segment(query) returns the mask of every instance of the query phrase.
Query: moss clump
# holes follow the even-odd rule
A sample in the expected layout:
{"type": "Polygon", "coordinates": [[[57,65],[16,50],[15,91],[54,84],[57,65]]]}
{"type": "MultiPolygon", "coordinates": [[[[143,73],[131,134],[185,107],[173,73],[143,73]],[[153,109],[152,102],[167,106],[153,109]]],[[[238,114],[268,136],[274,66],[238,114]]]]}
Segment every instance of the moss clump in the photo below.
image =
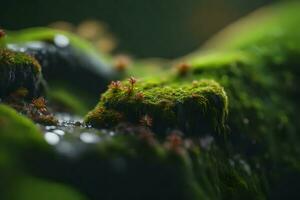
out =
{"type": "Polygon", "coordinates": [[[14,92],[20,88],[24,88],[28,89],[30,96],[35,96],[38,92],[40,86],[41,72],[41,68],[38,62],[33,58],[23,53],[15,53],[9,50],[5,49],[0,49],[0,98],[5,97],[11,93],[14,92]]]}
{"type": "Polygon", "coordinates": [[[222,87],[214,81],[208,80],[196,81],[192,83],[179,84],[152,80],[139,81],[136,83],[131,83],[129,79],[129,82],[125,82],[113,83],[108,91],[102,95],[101,100],[97,107],[86,116],[86,122],[97,127],[111,127],[123,121],[130,122],[135,124],[146,125],[152,129],[162,133],[175,129],[179,129],[191,134],[199,134],[218,133],[224,130],[224,125],[227,112],[227,97],[222,87]]]}

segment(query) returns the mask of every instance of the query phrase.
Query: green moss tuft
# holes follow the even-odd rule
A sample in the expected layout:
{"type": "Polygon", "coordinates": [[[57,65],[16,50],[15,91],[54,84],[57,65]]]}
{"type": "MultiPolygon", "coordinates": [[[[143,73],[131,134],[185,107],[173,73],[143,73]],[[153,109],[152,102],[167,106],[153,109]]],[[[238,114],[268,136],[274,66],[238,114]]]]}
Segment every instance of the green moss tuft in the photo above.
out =
{"type": "Polygon", "coordinates": [[[168,130],[179,129],[191,134],[199,134],[218,133],[224,130],[224,125],[227,112],[227,97],[222,87],[214,81],[208,80],[204,80],[197,82],[181,84],[177,83],[171,83],[152,80],[140,81],[132,85],[126,82],[121,82],[119,88],[114,87],[110,88],[107,92],[102,95],[100,103],[86,118],[86,122],[97,127],[111,127],[124,120],[131,123],[143,125],[143,117],[148,116],[149,125],[152,129],[163,133],[168,130]]]}

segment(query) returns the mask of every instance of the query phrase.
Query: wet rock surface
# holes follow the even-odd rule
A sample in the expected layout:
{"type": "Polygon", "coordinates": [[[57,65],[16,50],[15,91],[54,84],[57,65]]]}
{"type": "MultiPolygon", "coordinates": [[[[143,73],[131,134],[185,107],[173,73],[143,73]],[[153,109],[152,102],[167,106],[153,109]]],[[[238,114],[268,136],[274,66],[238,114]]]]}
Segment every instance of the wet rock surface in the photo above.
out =
{"type": "Polygon", "coordinates": [[[28,42],[21,44],[8,44],[7,47],[13,51],[29,54],[39,61],[42,67],[43,75],[46,81],[54,81],[71,83],[74,82],[81,83],[76,86],[91,93],[98,93],[103,90],[110,80],[117,77],[116,74],[110,66],[98,57],[100,56],[88,54],[83,51],[72,46],[68,38],[63,35],[56,35],[53,42],[35,41],[28,42]],[[92,83],[94,84],[87,84],[92,83]]]}

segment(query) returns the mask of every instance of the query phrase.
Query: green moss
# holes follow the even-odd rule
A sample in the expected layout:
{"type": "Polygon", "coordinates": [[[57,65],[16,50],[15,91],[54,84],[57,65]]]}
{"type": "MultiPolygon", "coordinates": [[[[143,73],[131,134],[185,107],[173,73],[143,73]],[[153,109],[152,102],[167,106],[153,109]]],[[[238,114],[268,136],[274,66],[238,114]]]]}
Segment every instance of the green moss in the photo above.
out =
{"type": "Polygon", "coordinates": [[[234,23],[226,28],[218,34],[210,39],[205,46],[204,50],[210,49],[211,50],[220,49],[218,50],[238,49],[259,48],[260,46],[267,45],[272,45],[277,46],[277,41],[285,42],[285,44],[293,46],[299,49],[299,34],[300,29],[298,25],[300,18],[299,10],[300,6],[300,3],[296,1],[292,2],[284,3],[277,3],[276,5],[268,6],[258,10],[243,18],[234,23]]]}
{"type": "Polygon", "coordinates": [[[38,62],[33,58],[25,54],[21,53],[14,53],[9,50],[5,49],[0,49],[0,97],[4,97],[22,87],[28,89],[31,96],[36,95],[40,86],[41,72],[41,68],[38,62]]]}
{"type": "Polygon", "coordinates": [[[34,144],[38,144],[38,145],[42,146],[46,144],[44,140],[41,132],[38,128],[32,121],[18,113],[10,107],[0,103],[0,124],[1,128],[0,133],[0,148],[8,147],[8,149],[14,149],[13,152],[19,148],[34,146],[34,144]]]}
{"type": "MultiPolygon", "coordinates": [[[[100,102],[96,108],[87,116],[86,121],[97,127],[112,127],[121,121],[138,124],[142,117],[147,115],[152,118],[152,129],[159,135],[169,128],[181,129],[188,133],[211,133],[215,126],[211,126],[212,121],[223,122],[215,124],[227,124],[230,130],[224,143],[218,143],[217,150],[207,154],[203,153],[193,157],[192,161],[201,163],[194,166],[196,176],[206,192],[212,191],[213,198],[232,199],[281,199],[285,198],[298,199],[299,195],[298,189],[300,177],[300,154],[299,135],[300,125],[298,121],[300,94],[299,86],[300,64],[300,41],[298,23],[300,18],[299,11],[299,2],[267,9],[254,14],[238,23],[209,43],[207,49],[181,59],[191,65],[188,73],[183,76],[169,72],[163,75],[164,81],[141,80],[128,92],[131,86],[125,80],[120,86],[112,85],[110,89],[102,95],[100,102]],[[228,98],[228,116],[225,121],[219,120],[223,115],[222,109],[212,112],[216,108],[221,108],[209,100],[206,108],[202,100],[210,99],[199,86],[192,89],[192,80],[197,80],[199,84],[217,85],[228,98]],[[192,96],[193,92],[199,94],[201,101],[186,101],[186,97],[192,96]],[[245,166],[242,158],[235,161],[235,157],[241,157],[246,159],[249,166],[245,166]],[[207,109],[209,116],[203,118],[203,110],[197,108],[207,109]],[[184,115],[184,119],[179,116],[183,109],[187,111],[184,115]],[[197,120],[199,127],[195,126],[193,120],[197,120]],[[185,128],[188,122],[190,129],[185,128]],[[207,80],[214,80],[208,84],[207,80]],[[144,95],[140,99],[139,93],[144,95]],[[111,119],[120,119],[112,122],[111,119]],[[263,16],[262,20],[257,19],[263,16]]],[[[213,88],[212,96],[220,94],[213,88]]],[[[148,75],[140,73],[143,77],[148,75]]]]}
{"type": "Polygon", "coordinates": [[[258,163],[263,166],[258,172],[265,175],[267,192],[273,199],[280,199],[288,197],[294,199],[299,198],[297,187],[300,179],[299,144],[300,139],[298,133],[300,129],[298,119],[300,94],[299,87],[300,51],[299,47],[300,41],[299,35],[300,31],[297,24],[300,18],[299,11],[300,5],[295,2],[288,6],[268,8],[266,14],[258,13],[250,16],[230,28],[211,41],[208,50],[218,53],[198,53],[187,58],[191,63],[191,73],[183,79],[190,80],[208,78],[215,80],[223,87],[228,97],[229,104],[228,125],[231,129],[229,139],[233,152],[242,152],[248,159],[253,167],[258,163]],[[260,24],[256,20],[263,15],[265,17],[260,24]],[[286,190],[278,192],[279,188],[286,188],[286,190]],[[215,47],[217,41],[219,46],[215,47]]]}
{"type": "Polygon", "coordinates": [[[6,188],[8,184],[13,184],[14,178],[19,175],[19,171],[23,171],[25,163],[22,162],[25,158],[32,157],[42,150],[47,146],[43,139],[42,134],[38,128],[34,125],[32,121],[25,117],[19,114],[13,109],[5,105],[0,104],[0,167],[0,174],[1,178],[0,183],[1,189],[6,188]]]}
{"type": "MultiPolygon", "coordinates": [[[[276,7],[268,21],[262,20],[257,29],[253,25],[243,34],[232,34],[232,43],[227,39],[219,49],[212,53],[203,53],[195,54],[184,59],[190,64],[189,73],[180,76],[164,71],[164,80],[148,79],[134,80],[112,83],[109,88],[101,97],[99,104],[86,117],[86,122],[100,128],[108,127],[113,128],[118,124],[123,122],[147,126],[157,134],[157,141],[146,127],[126,126],[120,135],[101,137],[100,143],[83,146],[88,148],[76,158],[58,154],[48,157],[44,155],[42,159],[32,165],[31,174],[67,183],[83,192],[91,199],[196,199],[299,199],[300,162],[299,125],[298,119],[300,95],[299,88],[300,62],[299,37],[299,31],[281,22],[293,24],[294,17],[282,21],[283,14],[273,18],[276,7]],[[165,139],[164,134],[174,129],[179,129],[188,135],[193,135],[192,139],[170,139],[171,134],[165,139]],[[225,132],[225,126],[229,127],[226,139],[219,141],[217,137],[212,137],[212,141],[208,148],[205,140],[207,135],[225,132]],[[49,162],[52,167],[49,171],[49,162]],[[270,19],[276,19],[272,23],[270,19]]],[[[12,123],[6,113],[0,120],[0,124],[12,123]]],[[[297,13],[294,5],[282,8],[293,10],[279,13],[297,13]]],[[[148,77],[146,70],[136,71],[139,76],[148,77]]],[[[74,144],[66,139],[67,144],[77,150],[78,141],[74,144]]],[[[1,161],[14,156],[4,156],[0,154],[1,161]]],[[[13,141],[0,138],[0,148],[3,141],[13,141]]],[[[13,124],[12,131],[18,125],[13,124]]],[[[122,125],[115,130],[122,129],[122,125]]],[[[10,129],[3,129],[10,133],[10,129]]]]}
{"type": "MultiPolygon", "coordinates": [[[[296,132],[300,128],[297,122],[297,114],[299,110],[299,91],[297,87],[299,83],[300,49],[295,45],[300,43],[300,37],[291,37],[300,31],[296,32],[293,26],[289,27],[284,23],[293,24],[298,15],[294,17],[282,24],[276,21],[274,25],[276,30],[281,29],[282,37],[269,37],[269,35],[276,35],[272,27],[264,32],[264,36],[255,39],[251,39],[251,43],[248,43],[248,36],[253,31],[255,35],[256,28],[250,26],[246,35],[242,34],[238,36],[239,30],[246,30],[235,28],[236,32],[231,33],[236,36],[231,39],[245,42],[240,42],[236,50],[228,50],[225,54],[221,49],[212,54],[194,54],[189,59],[191,64],[191,75],[184,78],[189,80],[208,78],[215,80],[222,86],[228,95],[229,105],[229,112],[228,123],[233,135],[232,139],[237,147],[247,151],[251,150],[251,154],[259,155],[266,151],[276,158],[280,159],[284,150],[286,154],[292,154],[296,156],[298,139],[296,132]],[[289,143],[289,147],[279,148],[282,144],[282,139],[289,143]],[[256,145],[251,144],[254,140],[256,145]]],[[[288,7],[282,7],[281,12],[287,14],[289,9],[293,12],[294,8],[288,7]]],[[[225,43],[232,44],[230,40],[224,36],[225,43]]],[[[255,14],[245,21],[256,19],[255,14]]],[[[272,11],[276,14],[278,7],[272,11]]],[[[240,26],[245,27],[242,20],[240,26]]]]}
{"type": "Polygon", "coordinates": [[[53,182],[48,181],[41,179],[30,177],[23,177],[15,184],[13,188],[10,188],[9,193],[7,198],[5,199],[20,200],[36,200],[40,199],[47,200],[84,200],[87,199],[82,196],[79,192],[74,190],[74,189],[63,184],[60,184],[53,182]]]}
{"type": "MultiPolygon", "coordinates": [[[[197,82],[183,84],[146,80],[142,80],[131,86],[128,82],[123,82],[120,88],[112,88],[102,95],[100,103],[86,118],[86,122],[98,127],[110,127],[125,120],[135,124],[143,123],[143,117],[148,116],[150,121],[148,125],[154,130],[162,133],[169,129],[180,129],[189,133],[194,134],[219,133],[224,130],[224,125],[227,112],[227,97],[223,89],[216,82],[209,80],[204,80],[197,82]]],[[[145,123],[147,126],[147,119],[145,119],[145,123]]]]}
{"type": "MultiPolygon", "coordinates": [[[[201,148],[193,143],[189,139],[185,140],[177,136],[175,140],[169,136],[159,140],[151,133],[144,130],[141,132],[137,132],[126,135],[124,134],[117,134],[112,137],[103,137],[100,142],[92,146],[88,145],[88,150],[81,154],[76,159],[65,155],[61,160],[60,155],[56,155],[57,162],[53,165],[51,170],[42,162],[38,163],[35,167],[32,173],[48,178],[52,181],[62,181],[86,194],[89,199],[143,199],[147,200],[156,199],[176,199],[180,200],[187,199],[193,200],[200,199],[220,199],[221,197],[225,199],[264,199],[261,189],[259,181],[255,173],[241,158],[235,159],[230,163],[227,158],[223,149],[220,149],[212,143],[210,152],[201,148]]],[[[78,143],[68,143],[76,149],[78,143]]],[[[73,152],[66,151],[72,155],[73,152]]]]}

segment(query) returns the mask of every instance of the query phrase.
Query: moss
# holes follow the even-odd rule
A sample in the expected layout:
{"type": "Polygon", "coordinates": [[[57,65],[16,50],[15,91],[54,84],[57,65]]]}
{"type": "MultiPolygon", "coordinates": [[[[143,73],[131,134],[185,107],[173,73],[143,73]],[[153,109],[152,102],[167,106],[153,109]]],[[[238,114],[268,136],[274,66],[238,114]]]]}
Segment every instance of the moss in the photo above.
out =
{"type": "MultiPolygon", "coordinates": [[[[43,161],[37,162],[32,170],[33,175],[38,174],[40,178],[47,178],[51,181],[62,182],[80,190],[90,199],[118,199],[122,198],[127,199],[176,199],[180,200],[187,199],[193,200],[200,199],[217,199],[221,198],[228,199],[264,199],[261,189],[259,181],[255,172],[245,170],[239,159],[234,160],[234,166],[228,161],[223,150],[212,144],[211,150],[207,151],[189,140],[174,135],[158,139],[150,132],[143,129],[139,131],[128,134],[117,134],[112,137],[103,137],[99,143],[86,146],[87,150],[82,153],[74,159],[73,157],[57,155],[55,158],[56,162],[52,162],[51,171],[43,161]]],[[[78,140],[74,143],[69,143],[70,147],[77,148],[78,140]]],[[[62,136],[61,140],[64,141],[68,136],[62,136]]],[[[71,156],[73,152],[67,151],[71,156]]]]}
{"type": "Polygon", "coordinates": [[[40,86],[41,78],[41,68],[38,62],[33,58],[23,53],[15,53],[9,50],[5,49],[0,49],[0,97],[4,97],[14,92],[20,88],[24,88],[28,89],[30,96],[35,96],[38,92],[40,86]]]}
{"type": "MultiPolygon", "coordinates": [[[[32,163],[31,174],[58,182],[64,182],[80,190],[91,199],[212,199],[299,199],[300,162],[298,113],[299,109],[299,81],[300,53],[298,45],[297,30],[281,24],[282,20],[276,17],[275,23],[266,25],[264,20],[258,27],[269,27],[262,32],[252,27],[243,34],[232,34],[237,43],[227,40],[226,45],[212,53],[203,53],[195,54],[184,59],[190,65],[183,67],[185,73],[164,73],[164,80],[146,79],[137,80],[131,77],[129,81],[113,82],[102,96],[98,106],[87,115],[86,122],[100,128],[107,127],[121,130],[122,126],[116,128],[117,124],[124,122],[148,127],[137,127],[126,124],[125,128],[112,137],[102,137],[99,143],[85,146],[77,141],[73,143],[62,135],[62,141],[75,149],[82,146],[87,148],[75,158],[57,153],[48,158],[46,154],[37,162],[32,163]],[[218,142],[216,137],[212,137],[208,148],[205,135],[228,132],[224,125],[230,127],[225,141],[218,142]],[[164,135],[174,129],[180,129],[185,133],[193,136],[188,139],[172,134],[164,135]],[[149,132],[149,128],[157,134],[157,139],[149,132]]],[[[144,77],[149,76],[142,70],[136,73],[144,77]]],[[[1,120],[7,123],[7,115],[1,120]]],[[[294,17],[284,22],[289,24],[294,17]]]]}
{"type": "Polygon", "coordinates": [[[265,7],[258,10],[232,24],[210,39],[204,47],[203,50],[223,50],[250,49],[248,48],[258,49],[262,46],[269,45],[274,45],[275,49],[278,44],[284,41],[285,45],[293,46],[299,50],[299,36],[298,34],[300,30],[298,23],[300,19],[299,9],[300,7],[300,3],[296,1],[292,2],[284,3],[278,3],[274,5],[265,7]]]}
{"type": "Polygon", "coordinates": [[[17,146],[13,146],[16,145],[20,145],[20,148],[22,145],[30,147],[33,144],[40,144],[41,146],[45,145],[41,132],[38,128],[32,121],[18,113],[13,109],[10,107],[3,104],[0,104],[0,121],[1,129],[0,133],[1,141],[0,139],[1,145],[3,148],[6,143],[6,142],[11,144],[10,148],[19,147],[17,146]]]}
{"type": "Polygon", "coordinates": [[[15,187],[10,188],[7,192],[8,197],[5,199],[20,200],[35,200],[39,199],[50,200],[56,199],[57,200],[83,200],[87,199],[77,191],[76,191],[72,188],[71,188],[66,185],[48,181],[41,179],[30,177],[23,177],[13,186],[15,187]]]}
{"type": "Polygon", "coordinates": [[[9,177],[15,175],[10,173],[15,171],[24,170],[19,166],[23,166],[24,163],[22,163],[23,158],[27,157],[31,152],[33,157],[34,151],[40,151],[46,147],[46,145],[43,139],[42,134],[38,128],[34,125],[32,121],[25,117],[19,114],[13,109],[5,105],[0,104],[0,161],[0,174],[2,178],[0,182],[0,185],[9,180],[9,177]]]}
{"type": "Polygon", "coordinates": [[[220,133],[224,128],[224,124],[227,112],[227,97],[223,89],[216,82],[209,80],[204,80],[197,82],[184,84],[180,84],[157,81],[142,81],[142,80],[133,85],[126,82],[121,83],[120,88],[112,88],[102,95],[100,103],[86,118],[86,122],[98,127],[110,127],[125,120],[138,125],[146,114],[151,118],[151,128],[162,133],[168,130],[175,129],[180,129],[191,134],[220,133]]]}
{"type": "Polygon", "coordinates": [[[45,141],[42,133],[40,129],[29,119],[22,115],[18,113],[12,108],[3,104],[0,104],[0,173],[1,178],[0,181],[0,199],[12,199],[13,194],[16,194],[15,186],[17,185],[19,180],[28,172],[28,165],[34,163],[44,157],[49,157],[51,150],[47,143],[45,141]]]}
{"type": "Polygon", "coordinates": [[[87,123],[100,128],[101,127],[105,128],[106,127],[112,127],[116,125],[122,121],[123,117],[121,113],[111,109],[107,110],[107,109],[100,105],[98,105],[94,110],[90,111],[88,115],[86,117],[86,121],[87,123]]]}
{"type": "MultiPolygon", "coordinates": [[[[286,6],[270,8],[253,15],[238,23],[229,31],[222,34],[210,42],[207,49],[179,60],[189,64],[189,71],[183,75],[176,73],[165,73],[163,81],[157,81],[147,80],[139,82],[133,86],[125,81],[120,84],[115,82],[107,92],[103,94],[97,107],[87,116],[86,121],[97,127],[114,127],[117,123],[109,124],[105,120],[106,113],[118,113],[123,117],[115,122],[121,121],[130,122],[136,124],[142,119],[152,123],[144,123],[152,128],[157,133],[161,135],[168,128],[178,128],[187,133],[194,133],[195,129],[199,133],[213,132],[214,126],[207,127],[202,125],[201,121],[209,124],[216,119],[214,114],[204,118],[193,100],[184,107],[187,111],[182,122],[191,124],[193,129],[188,129],[180,124],[178,106],[172,107],[178,102],[185,102],[185,97],[192,95],[187,88],[192,87],[191,81],[196,80],[200,85],[208,79],[213,80],[228,98],[228,116],[223,124],[227,124],[230,130],[224,144],[217,144],[217,152],[213,151],[193,157],[192,162],[201,162],[193,168],[198,169],[195,173],[206,193],[212,190],[213,198],[232,199],[280,199],[284,198],[299,199],[298,189],[300,177],[299,148],[299,126],[298,119],[300,94],[299,90],[300,60],[300,43],[298,23],[300,18],[299,11],[300,3],[293,3],[286,6]],[[189,116],[198,120],[199,127],[193,127],[189,116]],[[249,166],[247,167],[242,159],[235,160],[236,156],[246,159],[249,166]],[[264,19],[259,24],[257,19],[264,15],[264,19]],[[266,15],[261,13],[266,11],[266,15]],[[215,184],[218,189],[214,188],[215,184]]],[[[209,101],[207,109],[213,109],[216,105],[209,101]]],[[[220,118],[224,112],[216,112],[220,118]]],[[[214,90],[214,95],[219,93],[214,90]]],[[[148,76],[141,73],[140,76],[148,76]]]]}
{"type": "Polygon", "coordinates": [[[267,193],[273,199],[290,198],[295,199],[300,198],[296,188],[299,183],[300,172],[299,167],[299,127],[298,119],[299,107],[299,83],[300,51],[299,47],[300,41],[299,35],[300,31],[297,24],[300,18],[298,11],[300,7],[299,3],[292,3],[291,5],[266,9],[267,14],[263,15],[261,11],[237,23],[218,36],[209,43],[208,52],[213,51],[218,53],[198,53],[186,58],[192,63],[190,75],[183,79],[188,80],[209,78],[218,82],[224,89],[228,96],[229,106],[228,125],[231,130],[229,140],[234,152],[240,152],[247,157],[253,167],[258,163],[262,166],[258,173],[264,174],[267,193]],[[260,24],[256,21],[262,14],[265,18],[260,24]],[[277,192],[279,188],[285,188],[284,191],[277,192]],[[218,42],[219,46],[213,46],[218,42]]]}
{"type": "MultiPolygon", "coordinates": [[[[229,104],[229,112],[228,123],[233,135],[232,139],[235,146],[242,149],[251,155],[259,155],[266,151],[272,155],[272,157],[278,159],[283,153],[297,155],[297,139],[298,137],[296,133],[299,128],[297,121],[297,113],[299,109],[299,91],[297,87],[299,83],[299,63],[300,49],[295,45],[300,43],[300,37],[294,37],[299,31],[295,32],[294,26],[287,26],[295,23],[300,16],[297,13],[294,18],[277,21],[271,27],[258,37],[253,37],[249,44],[248,37],[253,30],[254,33],[258,30],[251,26],[245,30],[237,26],[234,30],[237,32],[231,32],[233,36],[231,40],[224,36],[224,43],[229,45],[234,43],[235,40],[240,41],[238,45],[231,49],[224,53],[222,48],[212,54],[194,54],[189,59],[192,64],[190,77],[184,77],[191,80],[196,79],[209,78],[215,80],[223,86],[228,96],[229,104]],[[282,144],[282,138],[292,146],[279,148],[282,144]],[[277,37],[276,33],[280,29],[282,34],[277,37]],[[240,30],[242,30],[246,33],[238,36],[240,30]],[[273,38],[268,35],[275,35],[273,38]],[[256,144],[251,144],[254,140],[256,144]]],[[[288,14],[290,9],[294,12],[295,3],[293,7],[285,6],[278,10],[277,6],[274,10],[269,9],[268,11],[274,14],[283,13],[288,14]]],[[[245,21],[247,22],[257,18],[253,15],[245,21]]],[[[237,25],[244,27],[245,25],[243,21],[237,25]]]]}

